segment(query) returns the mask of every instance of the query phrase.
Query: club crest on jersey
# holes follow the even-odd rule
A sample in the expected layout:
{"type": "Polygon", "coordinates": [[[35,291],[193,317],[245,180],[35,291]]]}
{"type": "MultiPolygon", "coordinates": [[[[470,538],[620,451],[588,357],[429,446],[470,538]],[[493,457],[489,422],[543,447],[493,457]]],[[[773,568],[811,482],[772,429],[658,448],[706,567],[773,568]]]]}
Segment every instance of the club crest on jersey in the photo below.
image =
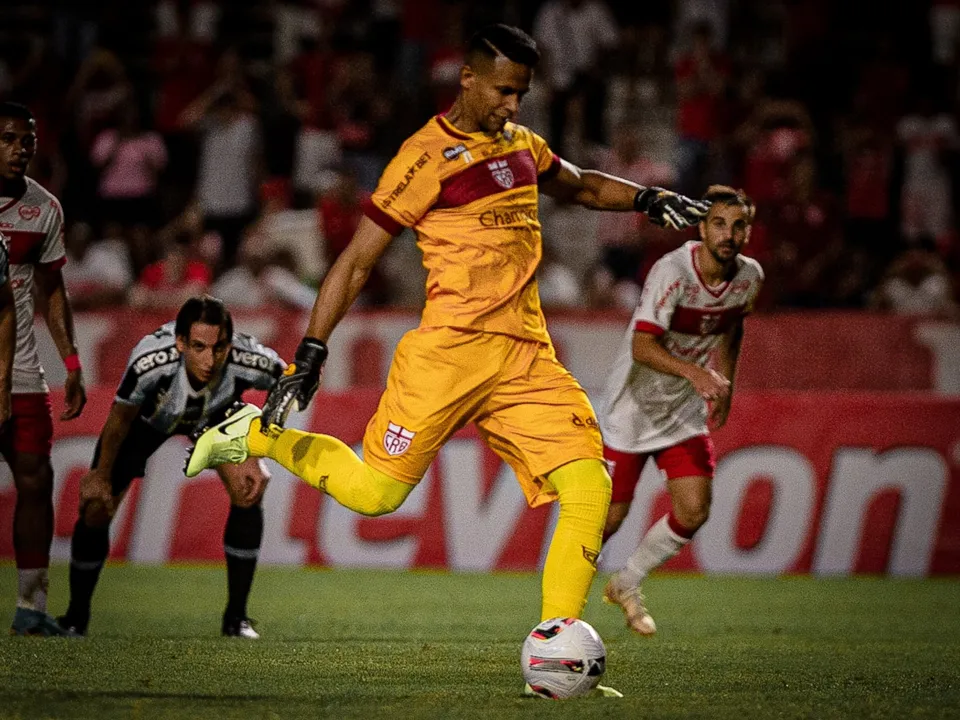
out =
{"type": "Polygon", "coordinates": [[[388,429],[384,436],[383,443],[384,448],[389,455],[394,456],[399,456],[406,452],[410,445],[416,433],[406,429],[396,424],[388,422],[388,429]]]}
{"type": "Polygon", "coordinates": [[[513,187],[514,181],[514,176],[507,160],[496,160],[487,164],[488,170],[489,168],[495,181],[504,189],[509,189],[513,187]]]}
{"type": "Polygon", "coordinates": [[[21,219],[28,221],[37,219],[41,213],[40,207],[36,206],[21,205],[18,209],[18,213],[21,219]]]}
{"type": "Polygon", "coordinates": [[[704,314],[700,320],[700,334],[704,335],[713,333],[719,325],[720,319],[720,315],[708,314],[704,314]]]}

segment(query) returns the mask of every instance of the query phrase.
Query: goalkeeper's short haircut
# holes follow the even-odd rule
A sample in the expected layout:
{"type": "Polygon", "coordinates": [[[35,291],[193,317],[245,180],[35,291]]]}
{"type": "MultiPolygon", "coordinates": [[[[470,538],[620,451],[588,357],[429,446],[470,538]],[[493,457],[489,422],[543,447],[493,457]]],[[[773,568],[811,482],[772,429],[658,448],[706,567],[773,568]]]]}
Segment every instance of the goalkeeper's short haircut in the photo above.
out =
{"type": "Polygon", "coordinates": [[[540,59],[540,54],[535,41],[528,34],[516,27],[503,24],[493,24],[485,27],[474,34],[468,43],[467,52],[468,63],[480,56],[490,59],[495,59],[499,54],[512,61],[532,68],[536,67],[540,59]]]}

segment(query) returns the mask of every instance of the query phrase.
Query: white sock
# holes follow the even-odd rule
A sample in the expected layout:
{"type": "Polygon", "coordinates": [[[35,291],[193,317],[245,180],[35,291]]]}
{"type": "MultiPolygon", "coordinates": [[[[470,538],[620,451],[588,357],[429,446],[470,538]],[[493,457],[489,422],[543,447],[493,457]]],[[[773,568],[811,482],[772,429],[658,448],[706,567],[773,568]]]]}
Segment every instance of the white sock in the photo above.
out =
{"type": "Polygon", "coordinates": [[[22,569],[18,568],[18,595],[17,606],[46,613],[47,604],[47,595],[49,582],[48,575],[48,568],[38,568],[22,569]]]}
{"type": "Polygon", "coordinates": [[[691,540],[677,535],[669,526],[668,517],[666,514],[650,528],[644,536],[637,548],[627,561],[626,566],[617,573],[617,582],[624,587],[638,587],[652,570],[661,565],[679,552],[691,540]]]}

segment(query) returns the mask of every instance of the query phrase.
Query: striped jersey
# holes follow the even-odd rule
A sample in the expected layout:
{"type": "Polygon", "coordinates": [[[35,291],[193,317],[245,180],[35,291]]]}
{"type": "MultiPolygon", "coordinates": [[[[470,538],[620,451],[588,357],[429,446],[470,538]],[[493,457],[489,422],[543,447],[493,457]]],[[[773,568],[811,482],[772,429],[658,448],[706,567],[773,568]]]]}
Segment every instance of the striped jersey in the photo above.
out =
{"type": "Polygon", "coordinates": [[[665,349],[676,358],[705,367],[717,351],[725,334],[750,312],[763,282],[763,271],[755,259],[737,256],[738,270],[731,280],[715,287],[706,285],[697,265],[696,252],[701,242],[691,241],[664,256],[654,265],[645,281],[640,301],[617,355],[605,389],[600,420],[605,443],[611,448],[625,452],[644,453],[670,447],[695,436],[707,434],[707,405],[686,379],[660,372],[634,361],[632,351],[633,334],[638,331],[650,333],[661,338],[665,349]]]}
{"type": "Polygon", "coordinates": [[[9,241],[9,276],[16,303],[17,339],[13,371],[13,393],[40,393],[48,391],[40,361],[34,329],[34,273],[38,266],[56,269],[66,263],[63,235],[63,215],[59,200],[32,179],[26,178],[25,192],[19,197],[0,198],[0,231],[9,241]]]}
{"type": "Polygon", "coordinates": [[[159,432],[170,434],[188,434],[197,428],[222,418],[226,411],[250,389],[268,390],[273,386],[286,366],[275,351],[245,333],[234,332],[230,351],[220,375],[200,389],[194,389],[189,381],[182,357],[176,348],[175,323],[171,321],[143,338],[133,349],[115,398],[116,402],[140,406],[139,418],[159,432]]]}
{"type": "Polygon", "coordinates": [[[415,230],[427,272],[426,303],[421,321],[422,328],[442,326],[499,333],[540,342],[550,342],[540,303],[535,273],[542,254],[537,183],[556,174],[561,164],[543,139],[526,127],[509,123],[496,135],[460,132],[441,115],[432,119],[405,142],[384,172],[366,210],[367,216],[394,236],[407,227],[415,230]]]}

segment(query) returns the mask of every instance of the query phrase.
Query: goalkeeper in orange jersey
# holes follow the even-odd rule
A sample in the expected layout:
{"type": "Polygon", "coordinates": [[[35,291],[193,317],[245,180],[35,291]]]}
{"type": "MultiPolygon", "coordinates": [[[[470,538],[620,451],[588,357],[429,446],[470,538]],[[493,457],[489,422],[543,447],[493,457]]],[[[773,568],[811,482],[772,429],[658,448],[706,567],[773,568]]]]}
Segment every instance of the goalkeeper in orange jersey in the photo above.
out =
{"type": "Polygon", "coordinates": [[[533,40],[517,28],[494,24],[472,36],[460,76],[461,91],[449,112],[431,119],[405,142],[384,172],[352,241],[324,278],[306,334],[286,372],[270,394],[263,410],[249,405],[199,437],[187,464],[190,477],[209,467],[254,456],[269,457],[348,508],[371,517],[395,511],[421,479],[442,445],[460,428],[473,421],[487,444],[514,469],[531,507],[559,499],[560,514],[544,566],[541,618],[580,617],[594,576],[611,491],[596,416],[582,387],[557,360],[540,306],[535,272],[542,255],[538,191],[594,209],[645,213],[657,224],[678,229],[697,224],[708,206],[660,188],[647,188],[592,170],[583,170],[555,156],[541,137],[514,121],[540,56],[533,40]],[[421,326],[403,336],[394,356],[383,397],[365,432],[363,460],[338,439],[281,427],[294,401],[304,410],[318,388],[329,336],[354,301],[379,257],[404,227],[415,230],[428,274],[421,326]]]}

